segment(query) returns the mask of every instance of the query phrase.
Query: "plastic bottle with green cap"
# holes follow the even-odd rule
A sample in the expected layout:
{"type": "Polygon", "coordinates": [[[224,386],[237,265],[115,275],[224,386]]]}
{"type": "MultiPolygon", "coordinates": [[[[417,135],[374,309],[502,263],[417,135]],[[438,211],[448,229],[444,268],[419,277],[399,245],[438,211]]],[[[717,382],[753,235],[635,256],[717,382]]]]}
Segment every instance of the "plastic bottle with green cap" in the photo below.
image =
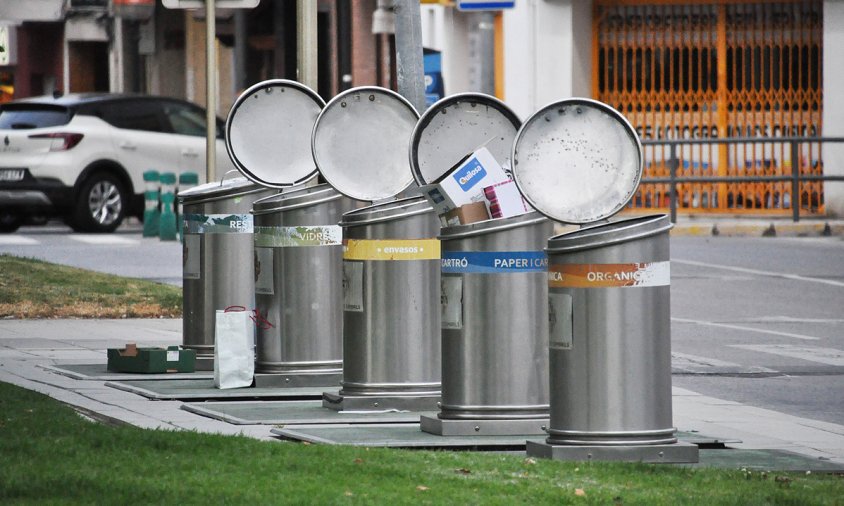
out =
{"type": "Polygon", "coordinates": [[[170,172],[161,173],[161,211],[159,231],[159,238],[162,240],[177,240],[177,231],[175,209],[175,193],[176,177],[174,173],[170,172]]]}
{"type": "Polygon", "coordinates": [[[155,237],[159,235],[160,219],[159,201],[160,195],[160,175],[158,171],[154,170],[148,170],[143,173],[143,177],[145,184],[145,193],[144,191],[145,206],[143,218],[143,237],[155,237]]]}

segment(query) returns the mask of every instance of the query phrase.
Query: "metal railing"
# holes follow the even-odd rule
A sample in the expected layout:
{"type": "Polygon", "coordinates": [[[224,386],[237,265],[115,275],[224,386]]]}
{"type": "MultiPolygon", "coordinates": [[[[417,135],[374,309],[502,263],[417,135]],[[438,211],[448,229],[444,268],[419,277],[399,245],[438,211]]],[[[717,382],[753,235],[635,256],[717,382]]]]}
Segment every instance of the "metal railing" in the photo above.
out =
{"type": "Polygon", "coordinates": [[[678,197],[677,186],[683,184],[706,183],[732,184],[741,183],[764,183],[791,182],[790,204],[793,222],[800,220],[800,187],[803,182],[826,181],[844,182],[844,175],[836,176],[806,173],[805,165],[801,163],[801,144],[844,143],[844,137],[734,137],[736,138],[706,139],[674,139],[642,140],[643,147],[656,146],[669,146],[669,157],[664,161],[668,168],[669,177],[642,177],[641,185],[656,184],[667,184],[669,189],[670,220],[675,223],[677,219],[678,197]],[[677,155],[679,146],[711,145],[755,145],[757,144],[787,144],[789,148],[791,168],[791,174],[749,176],[745,175],[719,176],[677,176],[681,158],[677,155]]]}

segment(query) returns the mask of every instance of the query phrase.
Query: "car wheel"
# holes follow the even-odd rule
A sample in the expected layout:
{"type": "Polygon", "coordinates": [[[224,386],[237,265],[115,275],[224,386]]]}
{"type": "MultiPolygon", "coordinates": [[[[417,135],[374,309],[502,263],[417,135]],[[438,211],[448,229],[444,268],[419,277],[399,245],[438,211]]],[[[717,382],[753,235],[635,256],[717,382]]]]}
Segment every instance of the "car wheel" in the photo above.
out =
{"type": "Polygon", "coordinates": [[[86,180],[81,187],[76,202],[72,225],[75,230],[80,231],[101,233],[114,231],[121,223],[125,215],[127,202],[125,191],[121,182],[115,176],[105,173],[95,173],[86,180]]]}
{"type": "Polygon", "coordinates": [[[0,210],[0,233],[12,233],[16,231],[22,224],[22,220],[20,216],[12,212],[0,210]]]}

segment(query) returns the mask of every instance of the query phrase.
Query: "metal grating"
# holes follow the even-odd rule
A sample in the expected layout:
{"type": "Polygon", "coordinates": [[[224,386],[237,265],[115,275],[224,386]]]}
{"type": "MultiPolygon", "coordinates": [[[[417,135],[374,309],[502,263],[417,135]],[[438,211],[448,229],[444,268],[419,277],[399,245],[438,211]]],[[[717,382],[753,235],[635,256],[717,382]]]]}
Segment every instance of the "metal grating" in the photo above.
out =
{"type": "MultiPolygon", "coordinates": [[[[594,10],[593,78],[594,96],[620,110],[631,122],[644,141],[738,137],[772,138],[821,135],[822,87],[822,1],[716,2],[686,3],[625,0],[596,0],[594,10]]],[[[760,143],[679,145],[677,177],[790,176],[795,162],[803,174],[822,174],[820,143],[801,143],[797,160],[793,160],[789,143],[783,142],[760,143]]],[[[678,185],[678,202],[681,210],[700,212],[723,212],[786,213],[794,201],[788,182],[740,182],[732,183],[690,183],[678,185]]],[[[645,145],[645,178],[669,176],[669,145],[645,145]]],[[[664,208],[668,206],[668,184],[643,184],[630,205],[635,208],[664,208]]],[[[823,212],[822,182],[802,183],[798,205],[810,212],[823,212]]]]}

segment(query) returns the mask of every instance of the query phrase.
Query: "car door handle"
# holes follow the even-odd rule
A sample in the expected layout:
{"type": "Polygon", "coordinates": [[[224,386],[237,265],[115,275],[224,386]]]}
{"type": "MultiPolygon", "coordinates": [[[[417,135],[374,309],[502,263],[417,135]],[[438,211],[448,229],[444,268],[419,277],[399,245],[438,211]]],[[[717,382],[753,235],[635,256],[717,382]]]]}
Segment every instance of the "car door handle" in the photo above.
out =
{"type": "Polygon", "coordinates": [[[119,144],[120,148],[131,151],[133,151],[137,149],[137,145],[133,144],[134,143],[126,142],[124,141],[119,144]]]}
{"type": "Polygon", "coordinates": [[[191,158],[195,158],[199,156],[198,152],[197,152],[193,150],[182,150],[181,152],[183,156],[191,158]]]}

